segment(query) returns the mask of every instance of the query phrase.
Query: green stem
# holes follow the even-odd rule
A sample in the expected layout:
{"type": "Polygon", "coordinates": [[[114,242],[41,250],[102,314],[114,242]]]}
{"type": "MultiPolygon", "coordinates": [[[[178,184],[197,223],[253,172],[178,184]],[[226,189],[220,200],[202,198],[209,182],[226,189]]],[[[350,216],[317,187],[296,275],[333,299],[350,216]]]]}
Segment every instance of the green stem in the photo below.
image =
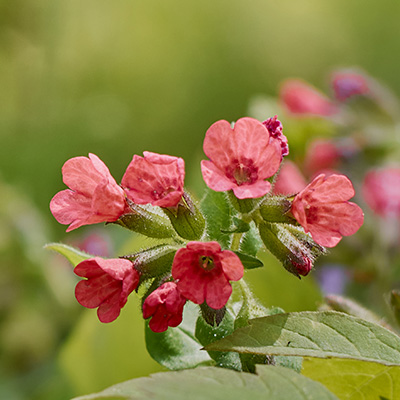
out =
{"type": "Polygon", "coordinates": [[[233,236],[230,248],[231,248],[232,251],[238,251],[240,247],[240,241],[242,237],[243,233],[234,233],[233,236]]]}

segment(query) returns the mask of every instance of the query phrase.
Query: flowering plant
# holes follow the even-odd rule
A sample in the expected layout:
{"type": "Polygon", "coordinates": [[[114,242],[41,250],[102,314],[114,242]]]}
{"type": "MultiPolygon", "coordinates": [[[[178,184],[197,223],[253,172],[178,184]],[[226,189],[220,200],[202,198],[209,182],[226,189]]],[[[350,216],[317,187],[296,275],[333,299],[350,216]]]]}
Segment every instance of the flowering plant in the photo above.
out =
{"type": "Polygon", "coordinates": [[[252,118],[242,118],[233,124],[219,120],[208,129],[204,142],[204,152],[209,159],[201,161],[201,170],[208,189],[199,204],[184,188],[185,169],[183,158],[146,152],[143,157],[135,155],[118,185],[103,162],[93,154],[68,160],[62,169],[64,181],[70,188],[56,194],[49,205],[54,217],[70,231],[84,225],[102,222],[115,224],[158,241],[156,245],[112,259],[91,256],[70,247],[54,244],[48,246],[67,256],[75,265],[75,274],[85,279],[77,283],[75,295],[79,303],[88,308],[98,308],[97,313],[101,322],[110,323],[119,316],[129,297],[135,292],[140,297],[143,317],[146,321],[146,346],[151,356],[166,368],[177,370],[199,367],[196,371],[183,371],[176,375],[165,373],[153,377],[154,385],[139,379],[132,382],[128,388],[122,385],[89,398],[104,398],[112,394],[124,398],[141,398],[138,392],[156,395],[163,392],[164,385],[174,381],[191,385],[205,395],[211,390],[215,393],[231,393],[233,399],[262,396],[265,389],[274,398],[304,398],[304,393],[313,394],[310,398],[335,399],[335,395],[324,386],[306,377],[310,358],[336,357],[342,369],[344,359],[388,365],[400,364],[400,338],[376,323],[334,311],[286,313],[280,308],[265,309],[255,297],[243,279],[246,270],[264,267],[257,255],[263,248],[271,252],[288,272],[299,278],[307,276],[312,270],[316,259],[327,253],[326,247],[335,247],[344,236],[354,235],[363,223],[363,212],[359,206],[349,201],[355,193],[351,180],[341,174],[319,174],[303,189],[296,188],[284,194],[276,192],[275,184],[290,149],[281,123],[275,116],[262,122],[252,118]],[[373,347],[363,336],[366,332],[377,340],[373,347]],[[201,384],[212,375],[214,383],[201,384]],[[242,379],[246,390],[236,385],[242,379]],[[289,383],[279,389],[278,381],[289,383]]]}

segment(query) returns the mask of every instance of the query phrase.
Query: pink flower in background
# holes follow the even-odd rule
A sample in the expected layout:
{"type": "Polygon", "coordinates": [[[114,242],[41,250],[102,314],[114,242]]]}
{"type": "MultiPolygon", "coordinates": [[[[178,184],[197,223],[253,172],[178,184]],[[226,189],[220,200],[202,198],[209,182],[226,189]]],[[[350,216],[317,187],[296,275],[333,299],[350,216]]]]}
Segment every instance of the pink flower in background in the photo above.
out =
{"type": "Polygon", "coordinates": [[[323,246],[330,247],[335,247],[342,237],[354,234],[361,226],[363,222],[363,213],[360,207],[354,203],[347,201],[355,195],[354,189],[350,180],[345,175],[331,175],[327,177],[322,174],[317,177],[304,189],[297,195],[293,201],[291,211],[294,216],[306,232],[310,233],[315,242],[323,246]]]}
{"type": "Polygon", "coordinates": [[[62,168],[63,182],[70,188],[59,192],[52,199],[50,203],[50,208],[53,215],[59,223],[69,225],[67,232],[68,232],[81,226],[95,223],[116,221],[121,215],[128,211],[124,191],[117,184],[104,163],[95,154],[89,154],[89,158],[85,157],[76,157],[67,161],[62,168]]]}
{"type": "Polygon", "coordinates": [[[97,257],[82,261],[74,269],[75,274],[88,279],[80,281],[76,286],[75,293],[78,302],[83,306],[89,308],[98,308],[97,312],[99,320],[104,323],[111,322],[119,316],[121,308],[126,304],[128,295],[138,286],[139,280],[139,273],[135,270],[132,262],[125,259],[105,259],[97,257]]]}
{"type": "Polygon", "coordinates": [[[385,168],[387,169],[373,170],[367,173],[364,180],[362,189],[363,191],[364,198],[368,205],[374,212],[383,217],[400,217],[400,168],[385,168]]]}
{"type": "Polygon", "coordinates": [[[166,207],[173,207],[177,206],[182,197],[184,191],[183,189],[185,173],[185,167],[184,160],[181,158],[149,152],[144,152],[142,157],[135,154],[123,177],[121,184],[124,188],[128,198],[137,204],[151,204],[155,206],[166,207]]]}
{"type": "Polygon", "coordinates": [[[189,242],[186,247],[178,250],[174,258],[172,268],[172,276],[176,280],[178,288],[184,297],[197,304],[201,304],[205,301],[209,307],[216,309],[222,308],[228,300],[232,292],[232,288],[229,281],[238,281],[243,277],[244,269],[239,257],[233,252],[228,250],[221,251],[221,248],[218,242],[189,242]]]}
{"type": "Polygon", "coordinates": [[[277,114],[275,116],[264,121],[262,123],[267,129],[270,135],[270,141],[277,140],[281,147],[281,157],[287,156],[289,154],[289,150],[288,141],[286,137],[283,133],[282,123],[277,119],[277,114]]]}
{"type": "Polygon", "coordinates": [[[298,115],[309,115],[330,116],[334,114],[338,111],[336,106],[324,95],[311,85],[298,79],[289,79],[284,81],[281,87],[279,97],[284,106],[290,113],[298,115]]]}
{"type": "Polygon", "coordinates": [[[358,73],[352,72],[339,71],[333,73],[331,79],[334,92],[336,99],[340,101],[345,101],[352,97],[356,96],[367,95],[370,91],[367,81],[365,77],[358,73]]]}
{"type": "Polygon", "coordinates": [[[280,170],[273,189],[273,194],[291,195],[295,194],[299,192],[306,187],[307,183],[304,177],[295,163],[291,162],[293,161],[286,160],[282,166],[280,170]]]}
{"type": "Polygon", "coordinates": [[[162,332],[166,331],[168,327],[177,327],[182,321],[182,315],[184,306],[186,302],[186,298],[182,296],[175,282],[166,282],[150,294],[143,303],[143,318],[146,319],[152,317],[149,323],[150,329],[154,332],[162,332]]]}
{"type": "Polygon", "coordinates": [[[262,123],[252,118],[242,118],[237,121],[233,129],[227,121],[222,120],[213,124],[207,131],[203,146],[204,151],[210,160],[202,160],[201,165],[203,178],[208,187],[216,191],[225,191],[232,190],[238,199],[261,197],[270,191],[271,185],[266,179],[274,175],[278,170],[281,160],[281,147],[278,140],[273,140],[270,144],[270,134],[262,123]]]}
{"type": "Polygon", "coordinates": [[[340,151],[332,140],[326,139],[316,139],[308,146],[305,157],[304,165],[306,170],[308,174],[312,175],[318,172],[325,170],[330,170],[335,168],[339,164],[340,160],[340,151]]]}

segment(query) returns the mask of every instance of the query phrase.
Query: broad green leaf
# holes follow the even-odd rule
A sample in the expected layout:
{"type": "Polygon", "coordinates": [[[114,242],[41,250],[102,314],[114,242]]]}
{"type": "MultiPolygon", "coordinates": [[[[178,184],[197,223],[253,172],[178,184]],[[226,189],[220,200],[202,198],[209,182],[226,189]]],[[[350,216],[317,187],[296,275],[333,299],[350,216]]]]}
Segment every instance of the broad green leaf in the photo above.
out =
{"type": "Polygon", "coordinates": [[[95,257],[94,255],[89,254],[71,246],[59,243],[49,243],[44,246],[45,249],[53,250],[64,256],[74,267],[78,265],[81,262],[87,259],[95,257]]]}
{"type": "Polygon", "coordinates": [[[139,378],[115,385],[99,393],[80,397],[74,400],[114,399],[129,400],[147,400],[151,398],[161,400],[219,400],[223,399],[236,400],[250,399],[255,400],[334,400],[338,398],[320,384],[286,368],[273,366],[259,365],[257,369],[257,374],[252,374],[213,367],[204,367],[191,370],[158,373],[145,378],[139,378]]]}
{"type": "Polygon", "coordinates": [[[400,337],[388,330],[378,325],[346,314],[332,311],[324,312],[304,312],[280,314],[249,320],[249,326],[237,330],[231,335],[206,347],[207,352],[211,350],[270,355],[279,355],[326,358],[335,357],[379,362],[386,365],[400,365],[400,337]]]}
{"type": "Polygon", "coordinates": [[[257,258],[240,252],[235,251],[235,253],[240,259],[245,269],[252,269],[259,268],[263,266],[263,262],[257,258]]]}
{"type": "MultiPolygon", "coordinates": [[[[195,334],[201,345],[205,346],[230,334],[233,333],[234,329],[235,316],[229,307],[226,310],[223,320],[218,326],[210,326],[204,319],[202,316],[197,317],[195,334]]],[[[241,364],[239,354],[234,352],[210,352],[209,354],[211,358],[215,360],[218,366],[237,370],[241,370],[241,364]]]]}
{"type": "Polygon", "coordinates": [[[195,330],[198,313],[198,307],[189,301],[185,306],[183,318],[183,322],[176,328],[170,328],[166,331],[161,333],[156,333],[151,330],[146,322],[145,330],[146,346],[148,351],[152,358],[162,365],[172,370],[178,370],[188,368],[193,368],[201,364],[207,364],[214,363],[209,356],[207,352],[201,350],[202,346],[195,336],[195,330]]]}
{"type": "Polygon", "coordinates": [[[335,359],[323,360],[314,358],[309,360],[308,358],[303,360],[303,369],[302,374],[321,383],[334,393],[341,399],[352,400],[369,400],[367,399],[391,400],[400,399],[400,366],[388,366],[376,363],[370,362],[340,359],[335,359]]]}
{"type": "Polygon", "coordinates": [[[231,230],[232,220],[235,213],[230,204],[224,192],[216,192],[206,188],[206,193],[201,202],[200,207],[206,219],[206,231],[209,239],[218,241],[222,247],[228,248],[230,241],[230,234],[223,232],[231,230]]]}

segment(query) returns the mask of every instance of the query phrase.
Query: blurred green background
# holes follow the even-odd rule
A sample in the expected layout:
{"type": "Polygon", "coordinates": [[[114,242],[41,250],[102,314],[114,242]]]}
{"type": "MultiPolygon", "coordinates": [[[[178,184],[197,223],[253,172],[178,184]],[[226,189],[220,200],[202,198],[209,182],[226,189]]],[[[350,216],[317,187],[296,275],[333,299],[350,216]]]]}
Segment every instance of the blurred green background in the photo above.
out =
{"type": "MultiPolygon", "coordinates": [[[[49,212],[48,204],[54,194],[63,188],[61,166],[71,157],[96,153],[108,166],[118,182],[132,157],[146,150],[183,157],[186,162],[186,185],[200,196],[203,188],[199,165],[202,158],[202,142],[206,129],[218,119],[234,120],[247,115],[250,100],[258,95],[276,96],[280,81],[288,77],[300,77],[327,91],[327,75],[335,67],[359,66],[400,94],[400,33],[398,25],[400,3],[395,0],[353,0],[298,1],[228,0],[192,2],[151,0],[147,1],[65,0],[0,0],[0,269],[0,398],[14,400],[37,399],[63,399],[101,389],[125,379],[148,374],[161,368],[146,355],[143,338],[143,324],[133,297],[117,322],[104,326],[98,322],[94,311],[83,312],[72,296],[75,280],[69,266],[54,254],[47,254],[41,247],[48,241],[58,241],[79,244],[96,231],[114,254],[130,236],[116,228],[85,227],[67,235],[49,212]]],[[[320,295],[311,278],[300,283],[269,259],[268,270],[247,272],[266,306],[277,305],[289,311],[315,308],[320,295]]]]}

